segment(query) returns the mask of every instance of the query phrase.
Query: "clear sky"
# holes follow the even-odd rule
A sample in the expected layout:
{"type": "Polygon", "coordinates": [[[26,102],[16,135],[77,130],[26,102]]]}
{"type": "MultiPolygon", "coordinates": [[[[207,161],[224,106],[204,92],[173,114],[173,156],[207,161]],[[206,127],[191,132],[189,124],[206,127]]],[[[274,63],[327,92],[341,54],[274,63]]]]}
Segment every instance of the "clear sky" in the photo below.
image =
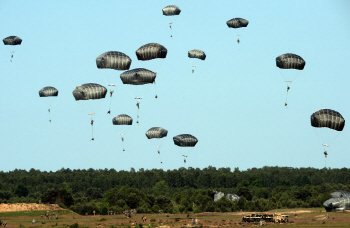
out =
{"type": "MultiPolygon", "coordinates": [[[[350,2],[346,0],[321,1],[253,1],[203,0],[199,1],[135,0],[76,1],[66,0],[55,1],[33,0],[1,0],[0,5],[1,39],[13,35],[23,38],[22,46],[0,46],[0,69],[1,163],[1,171],[20,169],[58,170],[62,168],[79,169],[99,169],[112,168],[120,170],[161,168],[165,170],[183,167],[205,168],[209,166],[237,168],[244,170],[255,167],[272,166],[305,167],[323,168],[325,164],[321,142],[310,124],[310,115],[319,109],[328,108],[340,112],[346,120],[350,120],[349,92],[350,74],[350,2]],[[121,71],[96,68],[96,56],[108,51],[121,51],[132,58],[131,68],[145,68],[157,72],[156,85],[134,87],[123,85],[120,79],[121,71]],[[85,107],[91,104],[75,100],[72,93],[75,87],[85,83],[116,84],[111,107],[111,115],[107,114],[110,101],[109,96],[90,105],[95,107],[94,141],[90,141],[91,135],[90,117],[85,107]],[[304,71],[296,72],[297,78],[292,82],[288,97],[288,109],[283,105],[286,100],[286,85],[282,76],[285,72],[276,67],[275,58],[283,53],[294,53],[301,56],[307,62],[304,71]],[[140,46],[153,42],[164,45],[168,50],[167,58],[160,60],[138,61],[135,52],[140,46]],[[37,91],[46,86],[55,86],[60,92],[51,105],[51,124],[45,98],[40,98],[37,91]],[[194,148],[182,148],[174,145],[172,137],[180,134],[192,134],[200,140],[194,148]],[[158,126],[168,130],[168,136],[162,140],[148,140],[144,134],[149,128],[158,126]],[[129,114],[134,120],[134,124],[124,129],[112,125],[112,118],[120,114],[129,114]],[[226,21],[237,16],[249,20],[249,27],[237,29],[227,28],[226,21]],[[178,5],[182,10],[179,16],[167,17],[162,14],[162,9],[168,5],[178,5]],[[187,58],[187,51],[200,48],[208,55],[205,61],[187,58]],[[139,115],[141,124],[136,125],[137,113],[136,103],[131,94],[142,93],[139,115]],[[124,152],[119,133],[126,130],[124,152]],[[161,163],[155,148],[156,144],[161,144],[161,163]],[[11,51],[14,51],[14,62],[10,62],[11,51]],[[187,164],[183,163],[183,155],[187,155],[187,164]],[[195,73],[191,73],[192,65],[196,65],[195,73]],[[173,22],[171,31],[168,22],[173,22]],[[238,34],[241,42],[237,45],[238,34]]],[[[328,149],[327,166],[333,168],[349,167],[350,155],[350,136],[349,125],[342,130],[328,149]]]]}

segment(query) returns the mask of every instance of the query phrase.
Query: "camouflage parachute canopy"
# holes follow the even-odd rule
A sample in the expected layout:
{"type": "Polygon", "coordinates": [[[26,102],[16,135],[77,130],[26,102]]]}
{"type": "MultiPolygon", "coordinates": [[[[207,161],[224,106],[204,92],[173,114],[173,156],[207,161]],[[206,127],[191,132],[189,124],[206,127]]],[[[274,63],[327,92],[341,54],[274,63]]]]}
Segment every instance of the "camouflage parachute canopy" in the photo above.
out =
{"type": "Polygon", "coordinates": [[[51,86],[49,86],[42,88],[39,92],[39,96],[42,97],[47,97],[58,96],[58,90],[55,88],[51,86]]]}
{"type": "Polygon", "coordinates": [[[171,16],[178,15],[180,14],[181,10],[178,6],[174,5],[169,5],[162,9],[163,15],[167,16],[171,16]]]}
{"type": "Polygon", "coordinates": [[[129,116],[125,114],[122,114],[115,116],[112,120],[113,125],[132,125],[133,119],[129,116]]]}
{"type": "Polygon", "coordinates": [[[181,135],[174,136],[173,139],[175,145],[182,147],[194,147],[198,141],[199,140],[195,137],[189,134],[179,134],[181,135]]]}
{"type": "Polygon", "coordinates": [[[167,49],[164,46],[157,43],[149,43],[140,47],[136,52],[136,53],[138,60],[147,61],[145,60],[150,60],[158,58],[166,58],[167,53],[167,49]]]}
{"type": "Polygon", "coordinates": [[[207,59],[206,58],[206,54],[201,50],[195,49],[188,51],[188,57],[191,58],[197,58],[203,60],[207,59]]]}
{"type": "Polygon", "coordinates": [[[295,54],[290,53],[286,53],[281,55],[276,58],[276,66],[282,69],[292,69],[303,70],[305,66],[305,62],[303,58],[295,54]]]}
{"type": "Polygon", "coordinates": [[[10,36],[3,39],[4,46],[5,45],[21,45],[22,41],[22,39],[20,37],[16,36],[10,36]]]}
{"type": "Polygon", "coordinates": [[[329,109],[320,109],[312,114],[311,117],[311,125],[314,127],[320,128],[324,127],[332,129],[338,131],[342,131],[345,125],[345,120],[339,112],[329,109]]]}
{"type": "Polygon", "coordinates": [[[107,69],[124,70],[128,70],[130,67],[132,61],[130,57],[125,54],[121,52],[115,51],[108,51],[110,52],[106,52],[100,55],[96,58],[96,62],[97,68],[102,69],[107,69]]]}
{"type": "Polygon", "coordinates": [[[159,127],[153,127],[149,129],[146,133],[146,137],[149,139],[158,138],[162,138],[167,136],[168,131],[166,129],[159,127]]]}
{"type": "Polygon", "coordinates": [[[123,72],[120,76],[121,80],[122,80],[123,84],[140,85],[152,83],[154,83],[156,77],[156,73],[146,69],[142,68],[137,68],[135,69],[123,72]]]}
{"type": "Polygon", "coordinates": [[[77,86],[73,91],[73,95],[76,101],[81,100],[100,99],[105,98],[107,91],[107,90],[105,87],[98,84],[92,83],[88,83],[86,84],[82,84],[81,86],[77,86]]]}
{"type": "Polygon", "coordinates": [[[226,23],[229,28],[236,28],[247,27],[247,26],[249,22],[248,20],[241,18],[234,18],[232,19],[227,21],[226,23]]]}

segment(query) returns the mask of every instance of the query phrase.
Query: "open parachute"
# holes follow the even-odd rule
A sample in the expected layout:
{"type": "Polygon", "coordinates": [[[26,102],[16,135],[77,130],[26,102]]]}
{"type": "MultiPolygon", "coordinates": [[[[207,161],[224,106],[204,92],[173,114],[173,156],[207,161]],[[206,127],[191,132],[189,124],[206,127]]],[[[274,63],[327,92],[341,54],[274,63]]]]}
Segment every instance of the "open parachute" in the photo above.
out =
{"type": "Polygon", "coordinates": [[[155,82],[156,74],[156,73],[144,68],[137,68],[135,69],[123,72],[120,76],[121,80],[122,80],[123,84],[138,85],[150,84],[155,82]]]}
{"type": "Polygon", "coordinates": [[[178,6],[174,5],[170,5],[168,6],[167,6],[162,9],[163,15],[168,16],[172,16],[179,15],[181,13],[181,9],[178,6]]]}
{"type": "Polygon", "coordinates": [[[311,115],[311,126],[318,128],[322,128],[323,127],[331,129],[338,131],[342,131],[345,125],[345,120],[339,112],[329,109],[322,109],[315,112],[311,115]]]}
{"type": "Polygon", "coordinates": [[[196,49],[195,49],[188,51],[188,57],[191,58],[196,58],[201,60],[205,60],[206,58],[206,53],[205,55],[204,51],[196,49]]]}
{"type": "Polygon", "coordinates": [[[58,91],[55,87],[49,86],[47,86],[43,88],[39,91],[39,96],[41,97],[45,97],[58,96],[58,91]]]}
{"type": "MultiPolygon", "coordinates": [[[[241,18],[235,18],[228,20],[226,23],[229,28],[233,28],[235,29],[247,27],[249,23],[249,21],[245,19],[241,18]]],[[[238,37],[241,36],[241,33],[237,33],[236,36],[238,37]]],[[[237,42],[238,44],[240,43],[240,39],[238,38],[237,37],[237,42]]]]}
{"type": "MultiPolygon", "coordinates": [[[[115,116],[112,120],[113,125],[132,125],[133,121],[133,119],[128,115],[124,114],[120,114],[120,115],[115,116]]],[[[126,129],[124,128],[122,129],[125,131],[121,132],[119,129],[119,133],[121,137],[121,139],[123,146],[123,151],[125,151],[124,144],[124,137],[126,133],[126,129]]]]}
{"type": "MultiPolygon", "coordinates": [[[[110,51],[104,53],[100,55],[96,58],[96,62],[97,68],[102,69],[127,70],[131,67],[130,66],[132,61],[130,57],[125,54],[121,52],[115,51],[110,51]]],[[[106,114],[111,114],[112,99],[114,91],[114,89],[116,85],[113,83],[108,83],[110,98],[109,109],[106,114]]],[[[108,80],[105,77],[106,81],[108,80]]]]}
{"type": "MultiPolygon", "coordinates": [[[[22,39],[20,37],[16,36],[10,36],[3,39],[4,46],[5,45],[10,45],[12,46],[21,45],[22,41],[22,39]]],[[[10,54],[11,52],[11,57],[10,61],[12,62],[14,55],[14,51],[13,49],[15,48],[11,48],[10,54]]]]}
{"type": "Polygon", "coordinates": [[[167,49],[164,46],[157,43],[149,43],[140,47],[136,52],[136,53],[138,60],[146,61],[158,58],[166,58],[167,53],[167,49]]]}
{"type": "MultiPolygon", "coordinates": [[[[204,51],[198,49],[195,49],[188,51],[188,57],[191,59],[199,59],[204,61],[206,59],[206,55],[204,51]]],[[[194,73],[194,68],[195,70],[196,66],[193,62],[194,61],[190,61],[192,62],[192,73],[194,73]]]]}
{"type": "MultiPolygon", "coordinates": [[[[173,137],[174,144],[180,147],[195,147],[196,143],[197,145],[198,140],[195,136],[188,134],[181,134],[173,137]]],[[[185,155],[181,155],[184,157],[184,163],[186,163],[186,158],[189,156],[185,155]]]]}
{"type": "Polygon", "coordinates": [[[87,83],[76,87],[73,91],[73,95],[76,101],[81,100],[100,99],[105,98],[107,91],[107,90],[105,87],[98,84],[92,83],[87,83]]]}
{"type": "Polygon", "coordinates": [[[331,144],[336,138],[337,137],[339,132],[343,131],[345,124],[345,120],[342,115],[338,112],[330,109],[320,109],[312,114],[310,120],[311,118],[311,126],[315,128],[315,131],[317,135],[321,142],[322,147],[323,147],[325,159],[325,170],[327,166],[326,162],[326,159],[328,155],[328,151],[331,144]]]}
{"type": "Polygon", "coordinates": [[[3,39],[4,46],[5,45],[21,45],[22,41],[22,39],[20,37],[16,36],[10,36],[3,39]]]}
{"type": "Polygon", "coordinates": [[[102,69],[107,69],[124,70],[128,70],[130,67],[132,61],[130,57],[125,54],[121,52],[115,51],[108,51],[110,52],[106,52],[100,55],[96,58],[96,62],[97,68],[102,69]]]}
{"type": "Polygon", "coordinates": [[[48,108],[49,118],[49,122],[51,122],[51,107],[53,100],[52,98],[54,98],[58,96],[58,92],[59,92],[55,87],[49,86],[47,86],[39,90],[39,97],[43,97],[48,108]]]}
{"type": "Polygon", "coordinates": [[[86,83],[76,87],[73,91],[73,95],[76,101],[81,101],[79,100],[85,101],[82,103],[90,103],[83,109],[85,109],[91,117],[91,123],[90,121],[92,132],[92,136],[91,141],[94,141],[93,132],[93,127],[94,123],[93,116],[97,110],[100,104],[100,102],[98,102],[98,106],[94,106],[96,102],[86,102],[89,100],[96,100],[105,98],[107,91],[105,87],[95,83],[86,83]]]}
{"type": "Polygon", "coordinates": [[[167,136],[168,132],[167,130],[161,127],[152,127],[145,133],[147,138],[150,139],[156,139],[157,143],[155,147],[157,148],[157,152],[160,160],[161,165],[163,163],[160,154],[160,147],[161,147],[163,142],[163,138],[167,136]]]}
{"type": "Polygon", "coordinates": [[[149,129],[146,133],[146,136],[148,139],[159,138],[157,139],[162,138],[167,136],[168,132],[166,129],[159,127],[153,127],[149,129]]]}
{"type": "Polygon", "coordinates": [[[249,21],[245,19],[241,18],[235,18],[228,20],[226,23],[229,28],[234,28],[234,29],[238,28],[247,27],[249,23],[249,21]]]}
{"type": "Polygon", "coordinates": [[[291,85],[292,82],[296,79],[300,72],[297,72],[304,69],[305,65],[305,61],[301,56],[291,53],[287,53],[285,54],[279,55],[276,59],[276,66],[282,70],[280,72],[282,77],[285,82],[287,87],[286,100],[284,104],[286,108],[288,104],[288,93],[290,89],[291,85]]]}
{"type": "Polygon", "coordinates": [[[276,58],[276,66],[282,69],[290,69],[303,70],[305,66],[305,62],[303,58],[298,55],[290,53],[285,53],[287,54],[283,54],[277,57],[276,58]]]}
{"type": "Polygon", "coordinates": [[[180,147],[193,147],[197,144],[198,140],[197,138],[192,135],[188,134],[181,134],[173,137],[174,144],[180,147]]]}

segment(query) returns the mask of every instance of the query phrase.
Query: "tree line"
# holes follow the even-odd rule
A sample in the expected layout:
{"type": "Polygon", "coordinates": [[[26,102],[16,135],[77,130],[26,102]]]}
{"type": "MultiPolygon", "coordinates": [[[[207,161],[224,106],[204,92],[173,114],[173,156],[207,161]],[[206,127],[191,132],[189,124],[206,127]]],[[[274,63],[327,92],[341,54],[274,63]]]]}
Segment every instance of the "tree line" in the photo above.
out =
{"type": "Polygon", "coordinates": [[[204,169],[194,168],[182,168],[171,170],[154,169],[150,170],[140,169],[136,171],[133,167],[129,171],[110,169],[79,169],[73,170],[63,168],[55,172],[30,169],[29,171],[17,169],[7,172],[0,172],[0,203],[57,203],[62,207],[70,209],[80,214],[90,214],[94,211],[98,214],[107,214],[109,210],[119,214],[128,209],[136,209],[141,213],[156,213],[160,211],[167,213],[212,212],[253,211],[265,211],[280,208],[299,208],[322,207],[323,202],[330,198],[330,193],[340,189],[350,192],[350,169],[345,168],[339,169],[326,169],[278,167],[272,167],[254,168],[242,171],[237,168],[217,168],[210,166],[204,169]],[[214,203],[214,191],[220,191],[226,194],[233,193],[241,197],[238,201],[231,201],[224,197],[214,203]]]}

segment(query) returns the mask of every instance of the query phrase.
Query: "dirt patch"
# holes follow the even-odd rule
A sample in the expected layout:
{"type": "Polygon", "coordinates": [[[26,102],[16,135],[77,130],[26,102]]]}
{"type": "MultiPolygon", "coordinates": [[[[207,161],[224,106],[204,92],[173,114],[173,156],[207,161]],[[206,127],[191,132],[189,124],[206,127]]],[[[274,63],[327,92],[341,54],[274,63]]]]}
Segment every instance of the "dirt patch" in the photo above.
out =
{"type": "Polygon", "coordinates": [[[56,204],[44,204],[28,203],[30,204],[22,203],[17,203],[15,204],[0,204],[0,212],[22,211],[43,210],[51,210],[49,211],[56,210],[61,210],[63,209],[56,204]]]}

